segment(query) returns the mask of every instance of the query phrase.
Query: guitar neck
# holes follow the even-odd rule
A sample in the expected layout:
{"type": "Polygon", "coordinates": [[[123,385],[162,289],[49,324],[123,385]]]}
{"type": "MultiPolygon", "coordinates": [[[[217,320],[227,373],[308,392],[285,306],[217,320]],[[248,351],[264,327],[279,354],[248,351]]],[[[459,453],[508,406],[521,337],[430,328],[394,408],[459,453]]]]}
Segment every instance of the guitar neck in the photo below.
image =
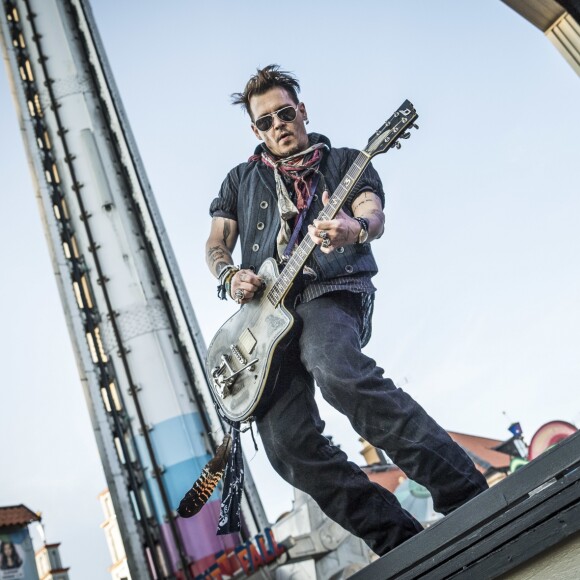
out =
{"type": "MultiPolygon", "coordinates": [[[[316,247],[315,243],[308,235],[302,241],[292,254],[281,273],[267,295],[269,301],[274,305],[279,304],[285,297],[297,276],[301,272],[308,258],[316,247]]],[[[318,215],[319,220],[331,220],[335,218],[372,158],[366,151],[361,151],[322,211],[318,215]]]]}
{"type": "MultiPolygon", "coordinates": [[[[406,99],[399,108],[370,138],[365,150],[361,151],[322,211],[317,218],[325,221],[334,219],[345,202],[364,170],[375,155],[385,152],[394,146],[400,147],[399,139],[407,139],[411,134],[406,130],[411,126],[418,128],[414,123],[418,116],[411,102],[406,99]]],[[[267,294],[268,300],[275,306],[281,303],[299,273],[301,273],[306,262],[316,245],[309,236],[305,236],[299,246],[295,249],[283,270],[276,280],[267,294]]]]}

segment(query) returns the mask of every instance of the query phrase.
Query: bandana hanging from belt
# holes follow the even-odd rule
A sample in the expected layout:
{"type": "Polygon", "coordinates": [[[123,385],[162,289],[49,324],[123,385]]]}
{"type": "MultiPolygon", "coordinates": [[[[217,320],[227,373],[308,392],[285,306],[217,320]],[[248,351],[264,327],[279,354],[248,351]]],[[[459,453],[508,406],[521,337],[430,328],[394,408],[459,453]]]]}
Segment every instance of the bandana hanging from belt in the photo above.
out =
{"type": "Polygon", "coordinates": [[[201,474],[181,501],[176,512],[183,518],[190,518],[199,513],[211,496],[223,475],[223,486],[221,504],[217,532],[217,536],[241,531],[241,504],[243,492],[244,476],[244,464],[240,433],[240,422],[232,422],[230,433],[225,435],[223,442],[218,448],[214,457],[204,467],[201,474]]]}
{"type": "Polygon", "coordinates": [[[281,228],[277,238],[277,244],[278,258],[282,259],[291,237],[290,221],[309,207],[313,177],[317,174],[322,158],[322,149],[329,149],[325,143],[318,143],[299,153],[282,159],[274,159],[266,151],[262,152],[261,159],[266,166],[273,168],[278,200],[278,207],[281,219],[281,228]],[[283,177],[287,177],[293,181],[296,203],[294,204],[287,190],[283,177]]]}
{"type": "Polygon", "coordinates": [[[225,468],[222,497],[219,517],[218,522],[217,535],[230,534],[241,530],[241,504],[243,492],[244,476],[244,464],[240,433],[240,425],[239,422],[232,424],[232,445],[230,454],[225,468]]]}

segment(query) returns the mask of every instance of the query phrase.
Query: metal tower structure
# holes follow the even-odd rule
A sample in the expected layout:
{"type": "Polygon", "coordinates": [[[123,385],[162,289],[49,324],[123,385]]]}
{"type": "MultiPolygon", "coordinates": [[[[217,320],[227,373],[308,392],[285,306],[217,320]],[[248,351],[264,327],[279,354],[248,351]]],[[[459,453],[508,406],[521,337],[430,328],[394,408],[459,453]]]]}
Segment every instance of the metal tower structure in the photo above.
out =
{"type": "MultiPolygon", "coordinates": [[[[177,519],[173,510],[220,442],[224,430],[213,405],[203,369],[205,347],[117,91],[87,0],[1,0],[0,36],[51,257],[103,466],[122,534],[132,578],[191,578],[205,569],[218,551],[231,549],[241,538],[215,535],[219,501],[216,494],[198,516],[190,520],[177,519]]],[[[252,534],[267,525],[265,514],[247,470],[244,508],[245,535],[252,534]]]]}

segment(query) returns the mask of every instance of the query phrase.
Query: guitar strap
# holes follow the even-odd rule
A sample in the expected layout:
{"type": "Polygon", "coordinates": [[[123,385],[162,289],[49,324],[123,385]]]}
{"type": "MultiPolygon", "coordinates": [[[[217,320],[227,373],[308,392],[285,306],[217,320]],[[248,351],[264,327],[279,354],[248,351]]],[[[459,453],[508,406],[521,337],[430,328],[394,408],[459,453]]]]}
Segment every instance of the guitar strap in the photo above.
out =
{"type": "Polygon", "coordinates": [[[299,214],[293,231],[289,241],[282,257],[283,262],[287,261],[290,257],[295,245],[306,214],[308,211],[313,200],[320,177],[320,172],[317,172],[313,178],[310,190],[310,194],[306,205],[299,214]]]}

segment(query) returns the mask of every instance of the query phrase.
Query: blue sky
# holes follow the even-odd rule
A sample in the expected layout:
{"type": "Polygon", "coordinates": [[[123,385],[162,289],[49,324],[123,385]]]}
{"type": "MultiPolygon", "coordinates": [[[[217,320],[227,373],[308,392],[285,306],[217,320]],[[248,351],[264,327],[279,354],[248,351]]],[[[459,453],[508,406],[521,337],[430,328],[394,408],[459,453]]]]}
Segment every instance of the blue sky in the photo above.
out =
{"type": "MultiPolygon", "coordinates": [[[[209,229],[208,205],[229,168],[250,156],[257,142],[241,109],[229,105],[228,94],[241,90],[256,67],[276,62],[298,75],[311,122],[308,129],[328,135],[336,146],[364,147],[369,135],[408,97],[418,109],[420,128],[404,146],[374,160],[387,192],[387,232],[373,246],[380,268],[373,337],[367,350],[394,380],[414,396],[448,430],[506,439],[510,422],[520,420],[528,441],[538,427],[555,418],[579,424],[580,266],[578,151],[580,86],[576,74],[541,33],[500,2],[421,1],[297,2],[149,2],[98,0],[92,7],[120,93],[206,342],[234,308],[215,299],[215,282],[204,266],[204,245],[209,229]]],[[[105,485],[51,266],[5,73],[0,74],[0,168],[4,204],[0,242],[3,279],[0,315],[4,329],[0,359],[4,373],[0,403],[0,435],[3,451],[0,505],[21,503],[43,512],[48,541],[61,541],[64,564],[71,566],[71,578],[105,580],[109,559],[100,525],[103,517],[96,497],[105,485]]],[[[272,473],[262,452],[246,446],[270,519],[291,507],[291,490],[272,473]]],[[[328,433],[359,463],[359,444],[344,419],[323,405],[328,433]]]]}

